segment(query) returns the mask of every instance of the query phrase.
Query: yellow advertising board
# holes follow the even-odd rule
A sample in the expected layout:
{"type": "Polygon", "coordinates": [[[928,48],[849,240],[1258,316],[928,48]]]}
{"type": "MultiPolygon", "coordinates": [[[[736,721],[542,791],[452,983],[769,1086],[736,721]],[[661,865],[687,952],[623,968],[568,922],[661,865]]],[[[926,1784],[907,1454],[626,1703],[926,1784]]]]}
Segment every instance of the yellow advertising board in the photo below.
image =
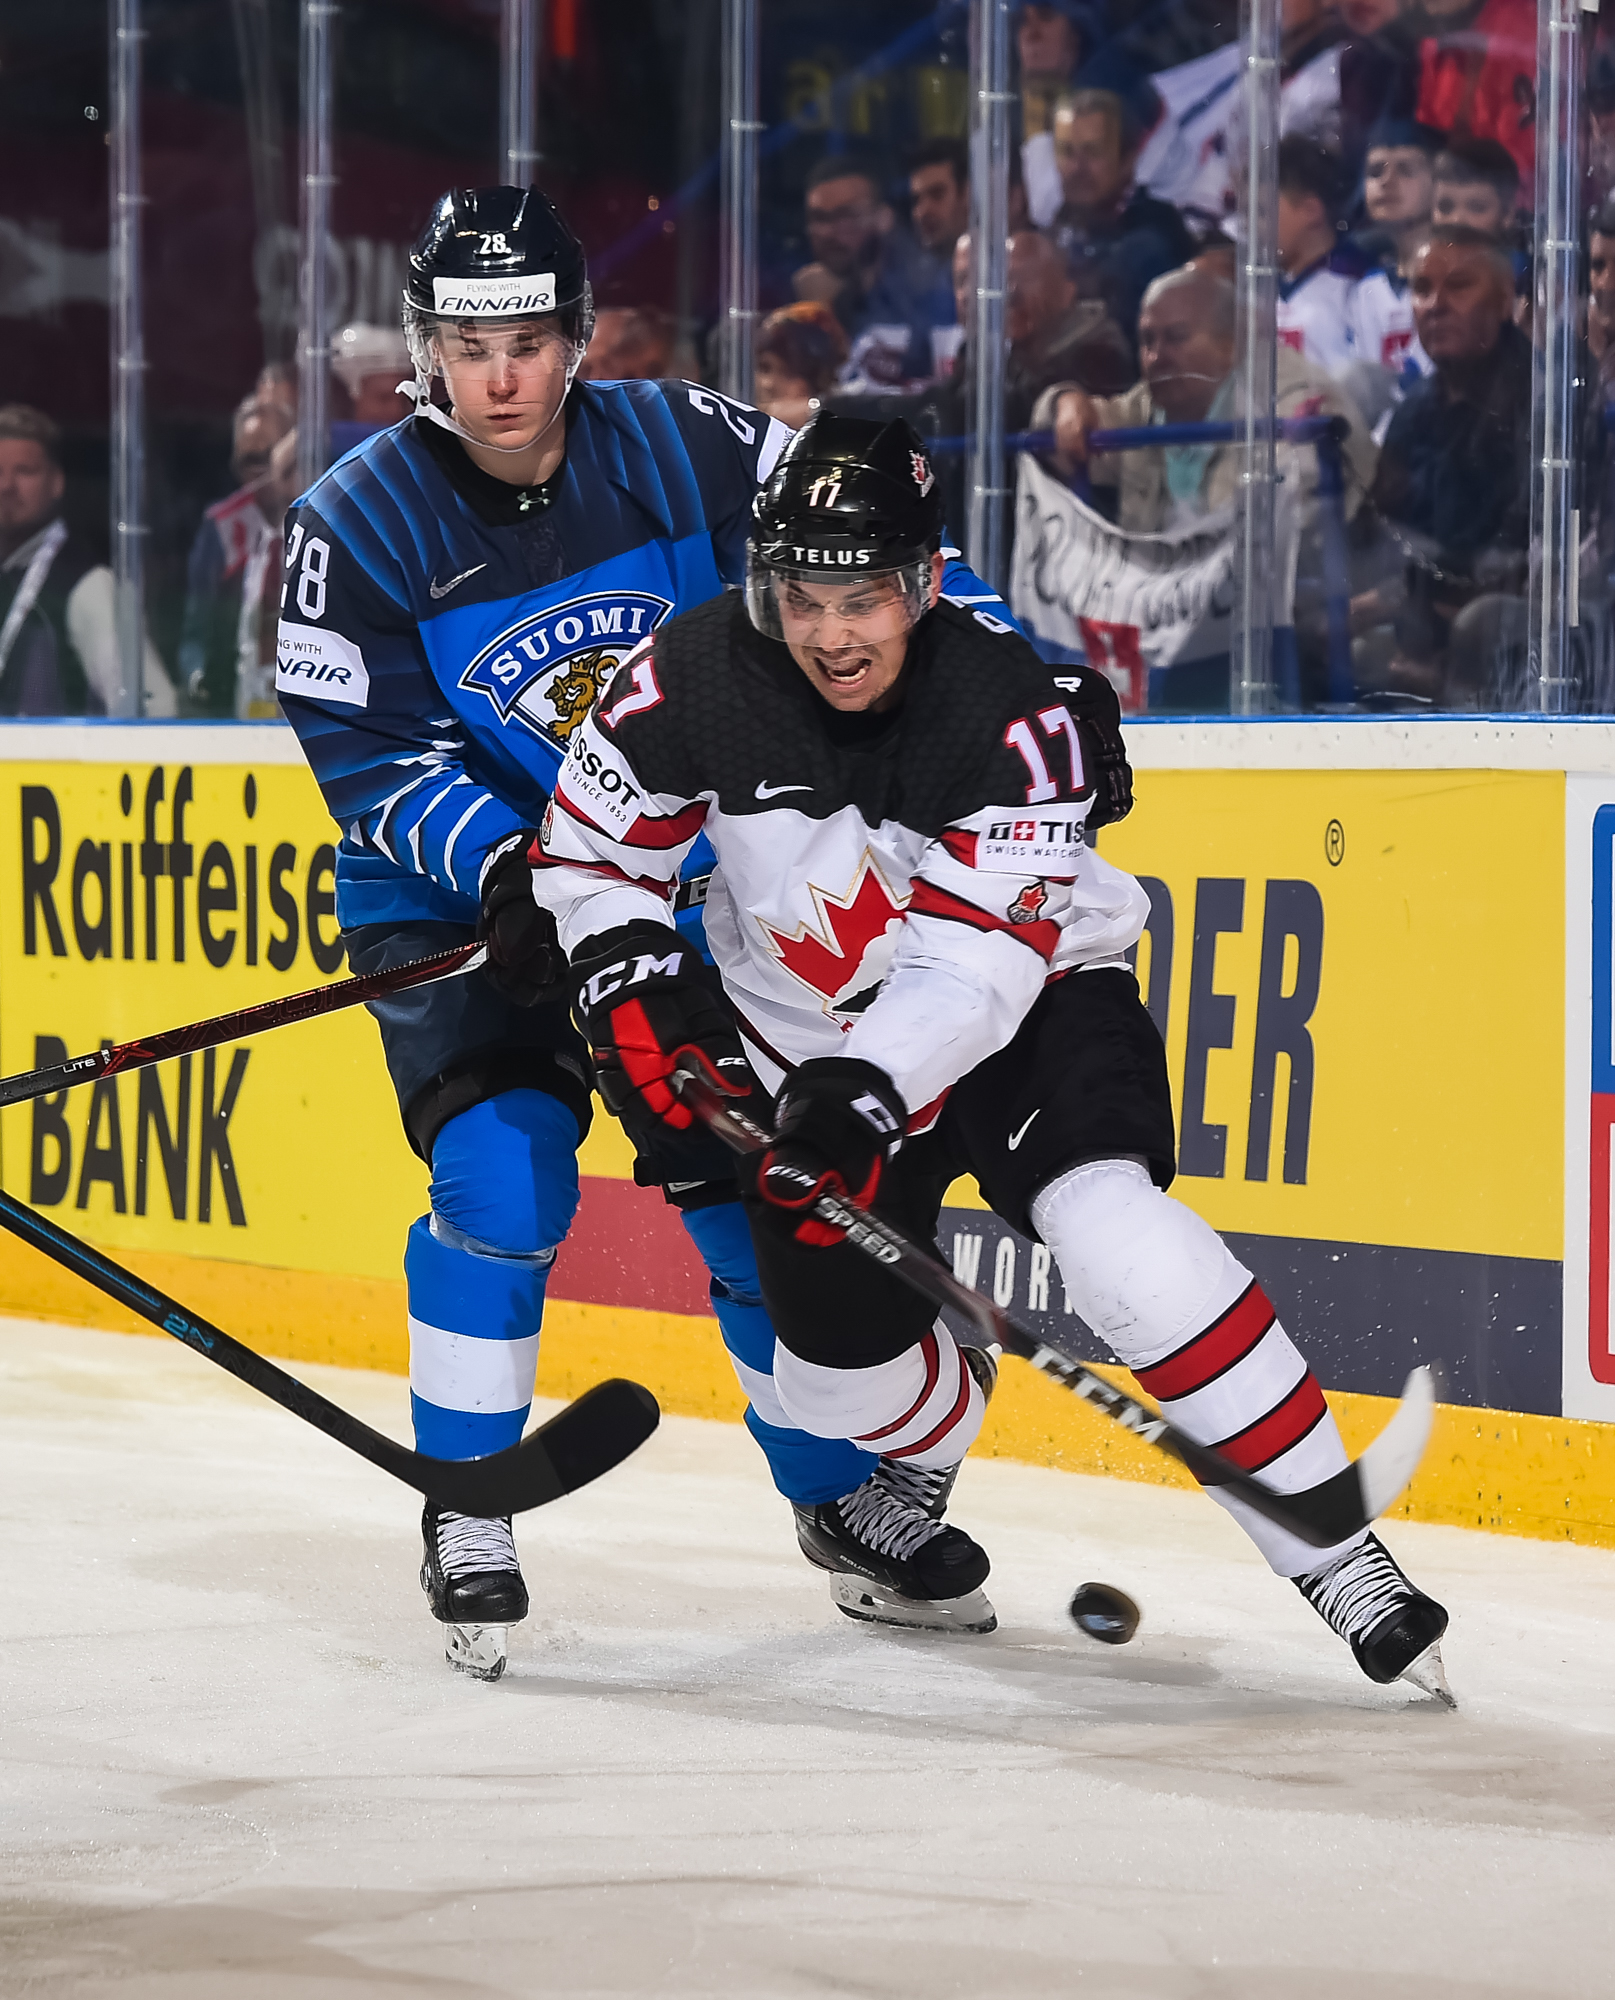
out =
{"type": "MultiPolygon", "coordinates": [[[[1558,1420],[1564,1253],[1565,779],[1562,771],[1144,769],[1133,818],[1102,836],[1102,852],[1146,881],[1153,906],[1137,969],[1166,1038],[1183,1154],[1177,1192],[1220,1228],[1275,1296],[1359,1444],[1413,1360],[1442,1364],[1451,1437],[1409,1504],[1415,1512],[1542,1533],[1615,1537],[1615,1475],[1602,1426],[1558,1420]]],[[[0,767],[0,1069],[9,1074],[342,976],[332,894],[333,826],[287,731],[102,727],[18,733],[0,767]]],[[[360,1009],[0,1113],[4,1185],[268,1352],[404,1367],[402,1253],[407,1223],[425,1207],[425,1172],[403,1139],[373,1025],[360,1009]]],[[[741,1401],[702,1303],[704,1279],[654,1192],[634,1190],[622,1135],[601,1118],[583,1153],[584,1210],[552,1283],[540,1391],[570,1394],[606,1372],[636,1373],[672,1408],[735,1417],[741,1401]]],[[[1160,1466],[1036,1380],[1012,1374],[995,1400],[985,1450],[1159,1478],[1160,1466]]],[[[940,1242],[1006,1305],[1073,1338],[1048,1272],[963,1183],[951,1193],[940,1242]]],[[[28,1249],[0,1244],[0,1308],[127,1325],[28,1249]]]]}

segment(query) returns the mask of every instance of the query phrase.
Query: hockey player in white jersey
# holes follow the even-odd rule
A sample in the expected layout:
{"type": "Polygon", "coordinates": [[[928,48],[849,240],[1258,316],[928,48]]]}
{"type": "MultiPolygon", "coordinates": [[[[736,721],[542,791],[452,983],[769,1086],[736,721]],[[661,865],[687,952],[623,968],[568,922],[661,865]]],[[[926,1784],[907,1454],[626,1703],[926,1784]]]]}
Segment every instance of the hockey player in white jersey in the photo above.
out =
{"type": "MultiPolygon", "coordinates": [[[[676,1062],[694,1060],[724,1090],[774,1102],[775,1149],[741,1171],[741,1190],[775,1334],[771,1393],[789,1422],[820,1438],[851,1441],[910,1471],[910,1491],[873,1480],[840,1500],[796,1511],[802,1550],[835,1578],[844,1609],[869,1602],[978,1630],[989,1558],[971,1536],[937,1518],[993,1386],[991,1361],[962,1348],[928,1305],[810,1213],[819,1189],[850,1193],[924,1241],[952,1178],[970,1171],[999,1215],[1050,1246],[1075,1306],[1177,1423],[1283,1492],[1315,1485],[1348,1462],[1319,1386],[1252,1276],[1199,1217],[1168,1197],[1175,1146],[1164,1051],[1125,960],[1147,907],[1138,884],[1095,854],[1087,831],[1130,805],[1130,775],[1102,676],[1053,674],[1011,628],[939,599],[941,522],[931,464],[910,428],[823,415],[798,434],[755,503],[745,589],[671,621],[623,665],[570,747],[531,856],[536,900],[555,914],[605,1098],[626,1121],[689,1122],[670,1081],[676,1062]],[[734,1015],[717,1005],[670,921],[680,856],[702,831],[716,850],[706,929],[734,1015]],[[793,1167],[800,1196],[784,1206],[768,1168],[793,1167]]],[[[1372,1533],[1320,1553],[1218,1493],[1280,1575],[1291,1576],[1376,1682],[1437,1671],[1446,1612],[1413,1586],[1372,1533]]]]}

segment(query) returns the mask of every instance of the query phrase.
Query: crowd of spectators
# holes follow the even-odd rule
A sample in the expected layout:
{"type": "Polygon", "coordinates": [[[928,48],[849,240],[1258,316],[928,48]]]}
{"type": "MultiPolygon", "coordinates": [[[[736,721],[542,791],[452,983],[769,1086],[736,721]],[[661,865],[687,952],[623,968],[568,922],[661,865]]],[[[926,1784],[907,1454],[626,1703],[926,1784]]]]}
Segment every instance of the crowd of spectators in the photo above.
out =
{"type": "MultiPolygon", "coordinates": [[[[1277,446],[1284,503],[1299,505],[1296,698],[1378,706],[1501,707],[1524,699],[1532,398],[1541,395],[1530,321],[1537,22],[1533,0],[1281,0],[1277,232],[1277,414],[1330,419],[1341,479],[1323,482],[1312,442],[1277,446]],[[1340,660],[1342,620],[1315,616],[1327,525],[1336,610],[1344,547],[1349,661],[1340,660]]],[[[1124,534],[1166,535],[1229,515],[1241,464],[1220,434],[1120,451],[1091,448],[1095,431],[1223,423],[1238,412],[1235,282],[1247,216],[1245,75],[1231,11],[1185,0],[1037,0],[1013,17],[1017,67],[1002,361],[1006,427],[1124,534]]],[[[908,416],[935,442],[951,527],[965,530],[976,352],[969,146],[943,136],[896,160],[831,147],[805,175],[799,252],[757,326],[754,393],[760,407],[795,428],[825,406],[908,416]]],[[[296,375],[267,367],[233,414],[229,489],[197,523],[173,676],[150,656],[148,709],[220,717],[272,714],[276,530],[296,482],[296,375]]],[[[0,412],[0,713],[97,712],[115,700],[109,574],[64,524],[61,450],[48,417],[15,407],[0,412]]],[[[1604,409],[1615,406],[1615,63],[1589,67],[1584,333],[1578,344],[1583,616],[1615,621],[1615,457],[1604,409]]],[[[408,355],[397,328],[354,323],[332,347],[332,447],[339,453],[404,414],[408,355]]],[[[660,307],[601,309],[583,380],[696,373],[695,328],[660,307]]]]}
{"type": "MultiPolygon", "coordinates": [[[[1524,698],[1533,362],[1529,311],[1535,164],[1536,10],[1531,0],[1282,0],[1277,178],[1277,414],[1331,419],[1341,479],[1321,486],[1315,445],[1281,442],[1277,466],[1286,504],[1299,503],[1296,697],[1386,707],[1504,705],[1524,698]],[[1348,565],[1346,625],[1317,616],[1326,508],[1337,510],[1329,545],[1348,565]]],[[[1100,453],[1088,449],[1094,431],[1219,423],[1238,410],[1234,281],[1249,204],[1240,178],[1247,133],[1242,57],[1231,17],[1187,4],[1143,7],[1121,0],[1048,0],[1015,14],[1019,127],[1005,303],[1005,424],[1126,533],[1168,534],[1231,510],[1240,467],[1235,448],[1218,438],[1100,453]]],[[[796,301],[765,321],[758,360],[759,400],[793,425],[823,405],[910,416],[936,443],[950,521],[964,527],[975,338],[967,148],[941,140],[893,168],[859,153],[830,152],[808,174],[803,222],[812,257],[791,278],[796,301]]],[[[1615,200],[1589,235],[1586,390],[1584,527],[1615,562],[1615,468],[1601,409],[1615,385],[1615,200]]],[[[1604,93],[1615,132],[1615,74],[1604,93]]]]}

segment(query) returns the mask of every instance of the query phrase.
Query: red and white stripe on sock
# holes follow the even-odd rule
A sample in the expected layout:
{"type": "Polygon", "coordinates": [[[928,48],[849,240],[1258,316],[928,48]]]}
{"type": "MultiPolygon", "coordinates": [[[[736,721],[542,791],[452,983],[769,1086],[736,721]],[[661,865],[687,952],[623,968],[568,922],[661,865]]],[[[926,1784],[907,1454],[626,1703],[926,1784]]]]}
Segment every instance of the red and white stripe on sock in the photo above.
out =
{"type": "Polygon", "coordinates": [[[802,1360],[778,1344],[773,1378],[780,1403],[794,1424],[813,1435],[847,1439],[878,1455],[904,1459],[920,1467],[943,1468],[959,1463],[980,1430],[985,1408],[982,1392],[950,1332],[939,1323],[901,1355],[870,1368],[838,1369],[802,1360]]]}
{"type": "Polygon", "coordinates": [[[1198,1441],[1211,1444],[1244,1470],[1270,1476],[1277,1463],[1299,1447],[1329,1414],[1320,1385],[1276,1319],[1276,1312],[1254,1279],[1234,1303],[1205,1328],[1159,1361],[1133,1370],[1139,1383],[1160,1405],[1164,1413],[1198,1441]]]}

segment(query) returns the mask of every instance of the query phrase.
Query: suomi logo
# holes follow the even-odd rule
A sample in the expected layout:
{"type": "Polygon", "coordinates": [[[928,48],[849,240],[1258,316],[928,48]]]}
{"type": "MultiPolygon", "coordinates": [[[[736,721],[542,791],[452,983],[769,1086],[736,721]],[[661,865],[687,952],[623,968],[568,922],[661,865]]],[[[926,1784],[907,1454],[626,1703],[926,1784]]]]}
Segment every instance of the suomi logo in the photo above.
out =
{"type": "Polygon", "coordinates": [[[619,591],[591,594],[533,614],[500,632],[464,669],[458,685],[481,692],[492,702],[502,723],[517,722],[548,743],[564,750],[597,696],[627,655],[669,615],[673,608],[670,600],[649,593],[619,591]]]}

